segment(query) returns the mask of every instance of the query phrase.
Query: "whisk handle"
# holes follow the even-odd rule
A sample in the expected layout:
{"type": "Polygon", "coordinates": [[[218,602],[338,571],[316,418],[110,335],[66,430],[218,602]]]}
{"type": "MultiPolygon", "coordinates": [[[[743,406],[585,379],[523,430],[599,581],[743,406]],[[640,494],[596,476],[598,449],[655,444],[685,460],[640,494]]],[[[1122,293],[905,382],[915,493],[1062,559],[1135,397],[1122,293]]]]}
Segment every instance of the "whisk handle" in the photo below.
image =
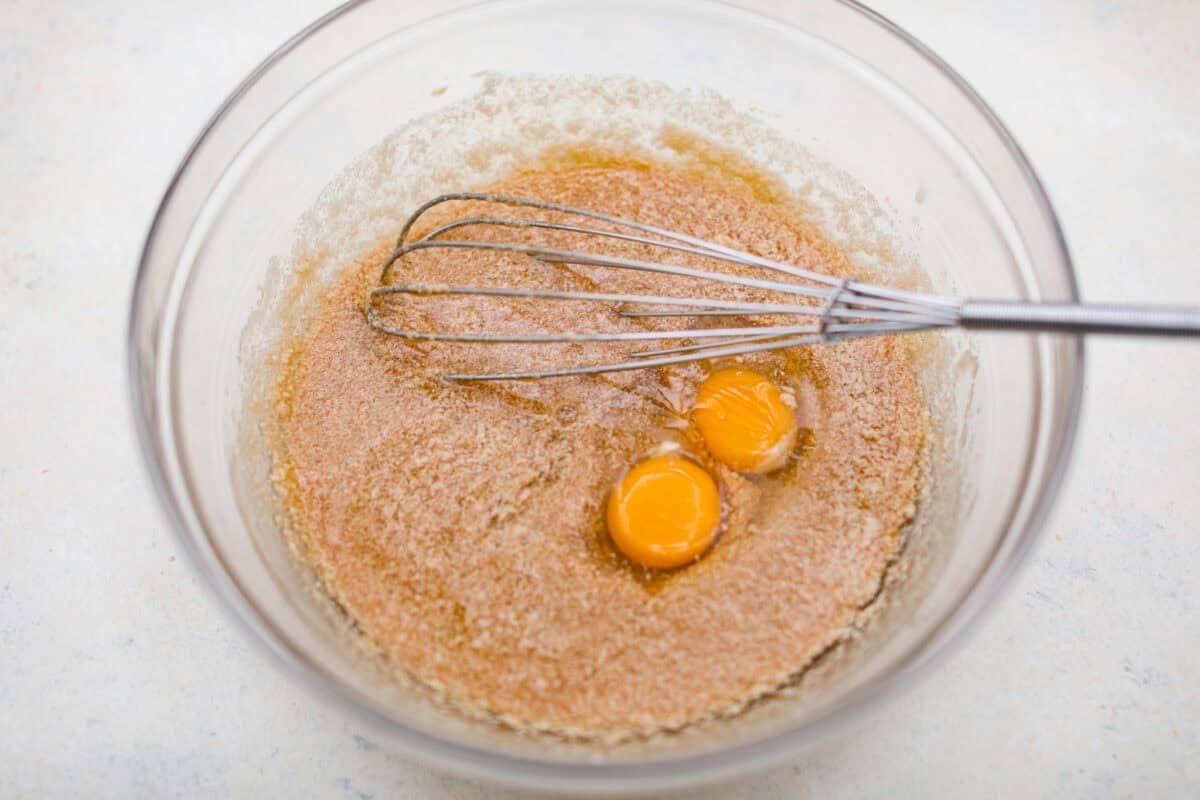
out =
{"type": "Polygon", "coordinates": [[[1048,332],[1092,333],[1162,336],[1200,337],[1200,307],[1108,305],[979,301],[967,301],[961,307],[960,325],[965,328],[980,330],[1018,330],[1048,332]]]}

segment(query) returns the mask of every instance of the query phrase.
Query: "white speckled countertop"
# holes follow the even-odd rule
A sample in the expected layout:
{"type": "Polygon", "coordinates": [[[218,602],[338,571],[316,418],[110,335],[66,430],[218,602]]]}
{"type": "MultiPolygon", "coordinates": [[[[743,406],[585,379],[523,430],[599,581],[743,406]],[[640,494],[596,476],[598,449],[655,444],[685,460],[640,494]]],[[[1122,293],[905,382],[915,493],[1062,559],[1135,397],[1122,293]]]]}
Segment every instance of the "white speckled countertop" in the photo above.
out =
{"type": "MultiPolygon", "coordinates": [[[[448,798],[515,797],[404,762],[373,746],[347,721],[283,677],[234,627],[184,561],[151,493],[130,426],[123,350],[128,294],[141,241],[162,189],[194,133],[242,75],[293,32],[328,9],[328,0],[181,3],[138,0],[6,0],[0,13],[0,374],[0,797],[211,797],[448,798]]],[[[688,797],[1184,797],[1200,792],[1200,344],[1096,340],[1090,344],[1085,414],[1075,463],[1053,517],[1025,570],[972,638],[921,685],[858,730],[773,771],[688,797]]],[[[1078,0],[962,5],[954,0],[879,0],[877,7],[946,58],[993,104],[1037,166],[1061,214],[1087,298],[1197,302],[1200,294],[1200,4],[1192,0],[1078,0]]]]}

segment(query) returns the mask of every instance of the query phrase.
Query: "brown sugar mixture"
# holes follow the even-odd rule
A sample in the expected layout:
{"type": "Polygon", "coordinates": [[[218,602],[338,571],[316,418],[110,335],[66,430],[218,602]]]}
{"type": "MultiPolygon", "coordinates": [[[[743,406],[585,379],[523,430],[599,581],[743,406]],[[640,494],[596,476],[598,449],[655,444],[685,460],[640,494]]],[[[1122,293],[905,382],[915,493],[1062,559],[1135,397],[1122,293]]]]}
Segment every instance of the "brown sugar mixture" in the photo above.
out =
{"type": "MultiPolygon", "coordinates": [[[[666,728],[733,711],[780,686],[841,638],[878,594],[887,565],[897,557],[918,491],[926,413],[905,345],[899,338],[880,338],[745,357],[736,363],[771,377],[794,404],[802,435],[785,466],[767,475],[742,475],[708,455],[687,413],[701,381],[726,361],[530,382],[452,384],[438,377],[448,371],[599,363],[623,357],[629,344],[539,346],[412,343],[378,332],[364,320],[364,303],[390,245],[358,261],[322,304],[280,388],[286,490],[296,533],[329,592],[390,661],[470,712],[497,716],[512,724],[579,735],[617,736],[666,728]],[[719,535],[703,558],[678,570],[653,571],[633,565],[616,552],[604,526],[607,493],[628,469],[666,443],[694,457],[717,480],[723,509],[719,535]]],[[[540,198],[647,222],[835,276],[849,269],[842,255],[815,231],[749,184],[659,165],[615,162],[565,165],[521,174],[488,190],[540,198]]],[[[495,285],[762,299],[746,289],[677,277],[535,262],[525,257],[474,250],[427,250],[402,259],[390,281],[495,285]]],[[[489,299],[406,298],[386,301],[382,310],[392,325],[430,330],[616,330],[654,325],[700,325],[703,318],[647,322],[617,317],[607,308],[580,303],[489,299]]],[[[475,227],[453,238],[521,240],[661,260],[664,253],[622,242],[581,240],[575,234],[475,227]]],[[[415,233],[469,214],[523,212],[461,203],[432,212],[415,233]]],[[[671,262],[762,277],[764,273],[670,253],[671,262]]]]}

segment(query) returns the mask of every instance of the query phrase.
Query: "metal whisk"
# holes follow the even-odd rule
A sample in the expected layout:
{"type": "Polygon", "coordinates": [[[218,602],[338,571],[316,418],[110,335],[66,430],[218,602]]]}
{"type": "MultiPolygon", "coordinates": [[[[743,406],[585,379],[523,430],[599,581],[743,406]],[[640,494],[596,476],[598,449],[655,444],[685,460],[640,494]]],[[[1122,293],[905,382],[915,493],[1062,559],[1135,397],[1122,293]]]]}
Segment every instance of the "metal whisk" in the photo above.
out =
{"type": "Polygon", "coordinates": [[[454,342],[535,344],[602,342],[685,342],[674,346],[631,351],[621,360],[605,364],[510,372],[461,372],[444,375],[449,380],[515,380],[624,371],[872,336],[954,327],[977,330],[1136,334],[1163,336],[1200,336],[1200,308],[965,300],[866,284],[856,280],[835,278],[664,229],[591,211],[534,199],[482,193],[441,194],[420,206],[406,222],[380,276],[380,284],[370,291],[365,313],[370,324],[380,331],[410,340],[454,342]],[[484,250],[521,255],[542,263],[652,272],[733,285],[810,299],[808,303],[757,302],[639,294],[430,284],[392,284],[393,273],[406,255],[435,248],[484,250]],[[688,318],[775,315],[808,320],[800,324],[578,332],[562,331],[522,334],[410,330],[389,325],[379,313],[382,299],[391,295],[431,296],[448,295],[607,303],[622,318],[688,318]],[[668,257],[672,253],[691,254],[786,276],[784,280],[721,273],[659,261],[633,259],[571,249],[558,249],[530,243],[457,239],[447,234],[472,226],[555,231],[648,246],[668,257]],[[530,209],[578,218],[578,224],[545,219],[474,215],[439,226],[413,241],[407,239],[419,219],[432,208],[451,201],[468,201],[530,209]]]}

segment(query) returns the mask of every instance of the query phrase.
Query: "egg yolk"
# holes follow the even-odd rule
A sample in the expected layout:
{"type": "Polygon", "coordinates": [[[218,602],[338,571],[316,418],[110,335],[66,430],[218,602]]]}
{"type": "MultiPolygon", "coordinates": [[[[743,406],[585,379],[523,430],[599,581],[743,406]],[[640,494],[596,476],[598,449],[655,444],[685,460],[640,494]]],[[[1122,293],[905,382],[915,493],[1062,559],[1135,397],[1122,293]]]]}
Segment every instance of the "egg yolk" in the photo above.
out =
{"type": "Polygon", "coordinates": [[[795,411],[785,402],[779,387],[765,376],[745,368],[728,368],[712,374],[700,385],[692,414],[692,418],[710,453],[717,459],[734,470],[747,473],[766,473],[777,469],[786,463],[795,445],[798,429],[795,411]]]}
{"type": "Polygon", "coordinates": [[[647,459],[629,470],[612,491],[607,508],[607,522],[610,535],[617,548],[628,558],[647,567],[670,568],[681,566],[698,558],[712,542],[720,521],[720,496],[714,480],[702,467],[682,456],[663,456],[647,459]]]}

